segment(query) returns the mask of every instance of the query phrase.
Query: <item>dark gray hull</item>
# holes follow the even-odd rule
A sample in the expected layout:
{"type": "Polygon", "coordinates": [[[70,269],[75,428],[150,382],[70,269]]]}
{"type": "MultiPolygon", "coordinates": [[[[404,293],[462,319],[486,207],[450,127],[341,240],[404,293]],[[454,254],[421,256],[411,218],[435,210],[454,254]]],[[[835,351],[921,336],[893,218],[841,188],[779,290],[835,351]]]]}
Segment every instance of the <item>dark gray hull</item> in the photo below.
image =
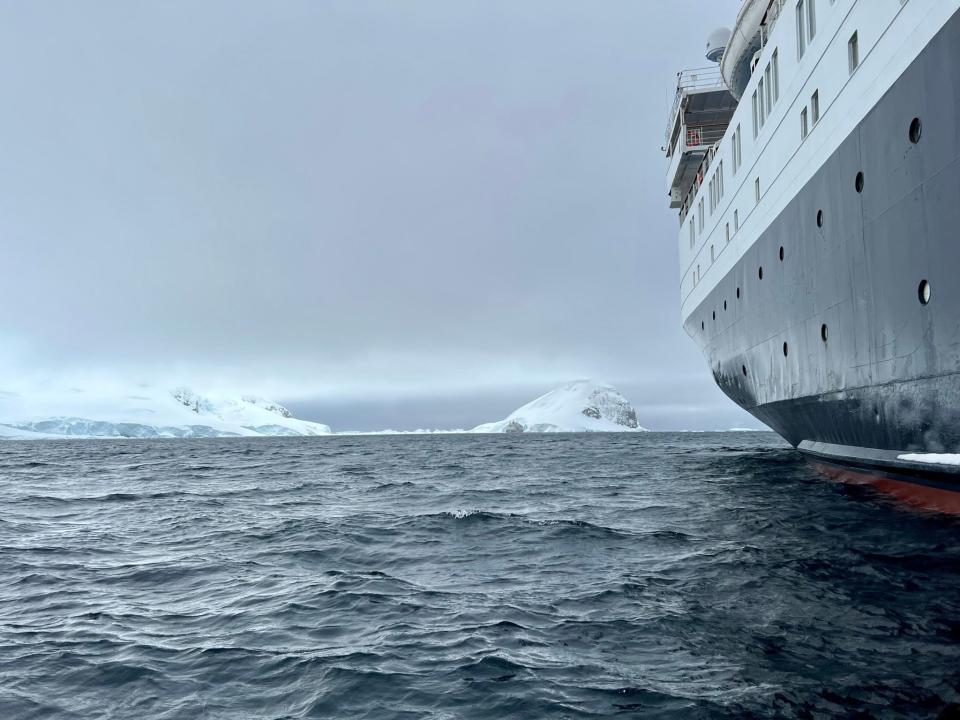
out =
{"type": "Polygon", "coordinates": [[[951,488],[960,481],[959,469],[945,466],[934,474],[896,457],[903,453],[960,453],[960,98],[960,17],[957,13],[942,30],[686,322],[686,330],[700,344],[719,386],[729,397],[802,450],[827,460],[872,470],[885,469],[951,488]],[[914,118],[923,121],[919,143],[911,142],[909,129],[914,118]],[[924,279],[932,290],[929,304],[922,305],[918,288],[924,279]],[[860,171],[864,180],[862,193],[854,185],[860,171]]]}

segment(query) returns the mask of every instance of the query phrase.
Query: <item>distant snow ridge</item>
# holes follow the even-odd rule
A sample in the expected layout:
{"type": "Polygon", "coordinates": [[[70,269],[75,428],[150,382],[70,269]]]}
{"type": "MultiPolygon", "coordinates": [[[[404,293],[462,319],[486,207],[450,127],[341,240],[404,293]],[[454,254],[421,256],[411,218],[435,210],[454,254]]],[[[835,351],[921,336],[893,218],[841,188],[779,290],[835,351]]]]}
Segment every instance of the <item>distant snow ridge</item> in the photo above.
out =
{"type": "Polygon", "coordinates": [[[0,406],[0,437],[33,437],[46,436],[137,438],[171,437],[294,436],[312,436],[332,434],[328,425],[295,419],[288,409],[277,403],[257,397],[205,396],[183,387],[170,391],[157,388],[138,387],[135,394],[124,394],[113,397],[77,391],[46,401],[52,412],[43,413],[43,401],[22,402],[6,399],[0,406]],[[31,417],[25,417],[21,413],[25,407],[32,407],[31,417]]]}
{"type": "Polygon", "coordinates": [[[638,424],[637,413],[624,396],[612,386],[587,380],[578,380],[553,390],[518,409],[505,419],[497,422],[483,424],[473,429],[473,433],[520,433],[581,432],[642,432],[647,430],[638,424]]]}

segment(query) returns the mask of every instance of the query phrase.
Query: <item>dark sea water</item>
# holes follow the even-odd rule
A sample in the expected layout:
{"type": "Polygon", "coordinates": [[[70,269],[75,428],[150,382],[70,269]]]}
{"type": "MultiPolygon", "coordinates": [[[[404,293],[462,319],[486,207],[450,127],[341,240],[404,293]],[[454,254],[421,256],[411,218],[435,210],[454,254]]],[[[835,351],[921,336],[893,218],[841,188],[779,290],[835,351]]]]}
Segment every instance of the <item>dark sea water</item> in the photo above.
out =
{"type": "Polygon", "coordinates": [[[647,434],[643,435],[360,437],[236,440],[3,442],[0,446],[0,718],[524,718],[955,717],[960,694],[960,520],[912,511],[862,489],[825,481],[771,434],[647,434]]]}

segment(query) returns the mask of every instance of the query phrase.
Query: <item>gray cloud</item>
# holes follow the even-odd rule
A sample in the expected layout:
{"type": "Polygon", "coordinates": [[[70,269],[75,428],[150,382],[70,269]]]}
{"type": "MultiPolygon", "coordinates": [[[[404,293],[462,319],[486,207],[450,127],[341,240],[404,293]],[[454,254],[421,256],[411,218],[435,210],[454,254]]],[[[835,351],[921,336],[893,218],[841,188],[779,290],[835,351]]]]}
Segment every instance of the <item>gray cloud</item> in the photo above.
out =
{"type": "Polygon", "coordinates": [[[640,406],[664,386],[725,417],[729,409],[679,322],[675,214],[667,209],[660,146],[674,73],[701,62],[705,37],[714,26],[732,23],[739,2],[529,1],[431,1],[140,2],[99,0],[87,3],[9,3],[0,10],[0,75],[7,109],[0,116],[0,224],[5,272],[0,292],[0,331],[8,343],[24,344],[31,369],[55,373],[103,372],[255,386],[303,402],[371,403],[373,398],[473,397],[492,388],[540,388],[572,377],[593,376],[638,389],[640,406]]]}

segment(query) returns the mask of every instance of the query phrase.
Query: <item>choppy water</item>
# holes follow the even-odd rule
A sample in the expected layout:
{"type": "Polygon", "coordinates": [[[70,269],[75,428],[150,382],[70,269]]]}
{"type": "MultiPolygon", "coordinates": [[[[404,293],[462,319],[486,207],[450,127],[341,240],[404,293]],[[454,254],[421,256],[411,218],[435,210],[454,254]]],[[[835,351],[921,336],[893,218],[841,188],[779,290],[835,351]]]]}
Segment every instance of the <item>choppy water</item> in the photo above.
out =
{"type": "Polygon", "coordinates": [[[935,717],[960,699],[960,521],[908,511],[867,492],[825,481],[772,435],[649,435],[636,436],[354,437],[254,440],[9,442],[0,444],[0,717],[151,718],[573,718],[615,715],[651,718],[798,717],[935,717]]]}

